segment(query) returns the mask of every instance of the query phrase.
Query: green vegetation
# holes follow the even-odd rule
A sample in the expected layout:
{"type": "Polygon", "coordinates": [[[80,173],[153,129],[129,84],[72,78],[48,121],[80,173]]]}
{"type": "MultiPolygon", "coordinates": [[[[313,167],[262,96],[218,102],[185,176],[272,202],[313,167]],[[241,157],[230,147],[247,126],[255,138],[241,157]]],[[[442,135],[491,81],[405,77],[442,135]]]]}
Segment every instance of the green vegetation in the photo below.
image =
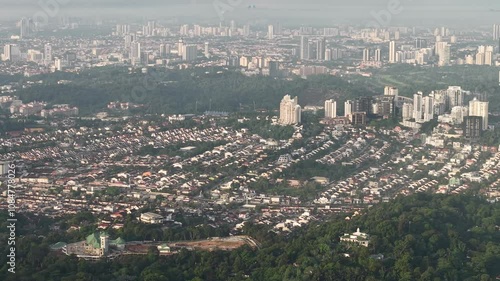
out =
{"type": "MultiPolygon", "coordinates": [[[[62,255],[48,254],[48,244],[67,238],[65,232],[51,233],[46,237],[38,237],[34,234],[24,233],[17,241],[17,269],[15,275],[7,272],[5,254],[0,260],[3,265],[0,275],[1,280],[31,281],[72,280],[171,280],[264,280],[268,281],[295,280],[442,280],[495,280],[500,274],[500,204],[491,204],[476,196],[466,195],[451,196],[419,194],[412,196],[399,198],[392,202],[378,205],[368,210],[366,214],[354,217],[349,221],[334,216],[330,221],[313,223],[287,236],[277,235],[268,231],[269,227],[247,224],[244,229],[245,233],[254,237],[262,243],[261,249],[255,250],[246,247],[230,252],[182,252],[173,256],[159,257],[155,250],[144,256],[127,256],[112,261],[86,262],[62,255]],[[357,227],[371,235],[370,246],[350,246],[339,242],[339,236],[355,231],[357,227]],[[383,259],[372,258],[373,254],[383,254],[383,259]]],[[[138,231],[134,239],[150,228],[129,221],[123,231],[127,233],[138,231]]],[[[93,220],[84,215],[75,221],[87,222],[93,220]]],[[[1,229],[3,238],[7,235],[5,224],[1,229]]],[[[38,228],[48,230],[45,222],[38,228]]]]}

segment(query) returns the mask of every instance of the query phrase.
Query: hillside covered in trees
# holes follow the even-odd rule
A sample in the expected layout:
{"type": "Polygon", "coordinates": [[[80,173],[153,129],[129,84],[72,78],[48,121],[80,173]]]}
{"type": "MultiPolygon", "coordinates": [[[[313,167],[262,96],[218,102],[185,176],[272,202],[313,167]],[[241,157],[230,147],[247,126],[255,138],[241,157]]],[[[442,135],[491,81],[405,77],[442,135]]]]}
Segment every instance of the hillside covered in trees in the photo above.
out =
{"type": "MultiPolygon", "coordinates": [[[[80,261],[73,257],[48,253],[49,237],[26,234],[18,239],[17,271],[15,275],[7,273],[5,254],[0,259],[3,267],[0,273],[0,280],[32,281],[69,280],[73,281],[88,280],[141,280],[145,281],[218,280],[277,280],[434,280],[495,280],[500,274],[500,203],[491,204],[478,197],[470,195],[453,196],[418,194],[375,206],[351,220],[345,220],[344,216],[332,217],[329,221],[313,223],[287,236],[276,235],[263,226],[248,224],[243,231],[262,242],[261,249],[241,248],[232,252],[182,252],[174,256],[160,257],[153,252],[145,256],[128,256],[109,261],[94,262],[80,261]],[[357,227],[371,235],[370,247],[350,246],[339,242],[339,236],[355,231],[357,227]],[[373,257],[378,254],[378,259],[373,257]]],[[[2,226],[2,236],[6,235],[6,227],[2,226]]]]}

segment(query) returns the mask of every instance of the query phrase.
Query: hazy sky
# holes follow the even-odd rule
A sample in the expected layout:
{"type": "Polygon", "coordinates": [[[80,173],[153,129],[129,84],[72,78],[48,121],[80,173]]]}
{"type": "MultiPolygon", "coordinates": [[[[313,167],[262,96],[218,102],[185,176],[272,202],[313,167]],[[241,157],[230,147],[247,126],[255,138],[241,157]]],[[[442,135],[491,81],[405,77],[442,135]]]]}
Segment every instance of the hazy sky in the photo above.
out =
{"type": "Polygon", "coordinates": [[[1,9],[0,14],[1,19],[14,19],[22,16],[29,17],[34,17],[35,13],[43,13],[56,16],[88,16],[117,17],[132,16],[146,18],[168,19],[174,16],[181,18],[188,18],[197,17],[216,20],[221,18],[221,11],[225,11],[222,18],[227,20],[232,19],[246,20],[251,18],[286,20],[292,19],[301,22],[316,21],[331,22],[351,20],[358,23],[368,22],[374,18],[374,14],[384,10],[389,11],[390,3],[394,3],[401,12],[391,14],[390,24],[401,24],[406,22],[414,24],[433,24],[438,22],[449,23],[454,22],[472,26],[487,24],[500,20],[500,13],[490,12],[491,8],[500,10],[500,0],[356,0],[311,0],[307,1],[301,0],[40,0],[0,0],[1,9]],[[61,3],[54,13],[44,12],[43,3],[54,1],[61,3]],[[255,5],[257,9],[248,9],[248,5],[255,5]]]}

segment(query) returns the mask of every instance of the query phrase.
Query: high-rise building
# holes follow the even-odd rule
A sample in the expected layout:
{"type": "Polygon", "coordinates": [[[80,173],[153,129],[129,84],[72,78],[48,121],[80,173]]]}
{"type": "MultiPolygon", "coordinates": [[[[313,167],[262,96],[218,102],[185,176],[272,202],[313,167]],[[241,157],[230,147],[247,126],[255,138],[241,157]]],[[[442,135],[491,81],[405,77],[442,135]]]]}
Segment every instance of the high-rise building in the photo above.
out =
{"type": "Polygon", "coordinates": [[[319,60],[324,60],[325,58],[325,40],[324,38],[320,38],[316,43],[316,59],[319,60]]]}
{"type": "Polygon", "coordinates": [[[485,59],[485,54],[483,53],[478,52],[476,55],[475,60],[475,64],[478,65],[484,65],[485,59]]]}
{"type": "Polygon", "coordinates": [[[420,38],[416,38],[415,41],[415,48],[418,49],[427,48],[427,40],[425,39],[420,38]]]}
{"type": "Polygon", "coordinates": [[[197,56],[197,46],[195,45],[184,45],[183,48],[182,53],[182,57],[184,61],[191,61],[196,60],[197,56]]]}
{"type": "Polygon", "coordinates": [[[283,125],[290,125],[297,124],[301,122],[301,108],[299,104],[298,106],[298,97],[296,97],[292,99],[290,95],[285,95],[280,104],[280,114],[279,123],[283,125]]]}
{"type": "Polygon", "coordinates": [[[363,61],[365,62],[370,61],[370,49],[366,48],[363,51],[363,61]]]}
{"type": "Polygon", "coordinates": [[[371,113],[372,106],[371,108],[371,106],[373,98],[369,96],[365,96],[363,97],[359,97],[354,100],[353,107],[353,112],[366,112],[367,114],[371,113]]]}
{"type": "Polygon", "coordinates": [[[395,41],[391,41],[389,45],[389,63],[396,63],[396,43],[395,41]]]}
{"type": "Polygon", "coordinates": [[[328,100],[326,100],[324,105],[325,111],[325,118],[333,118],[337,117],[336,106],[336,101],[335,101],[332,99],[328,100]]]}
{"type": "Polygon", "coordinates": [[[47,65],[51,64],[53,60],[52,55],[52,46],[49,44],[45,44],[44,47],[44,60],[46,65],[47,65]]]}
{"type": "Polygon", "coordinates": [[[309,54],[309,41],[307,37],[305,36],[301,36],[300,41],[300,59],[302,60],[306,60],[310,59],[309,54]]]}
{"type": "Polygon", "coordinates": [[[464,106],[456,106],[452,108],[451,111],[450,115],[451,115],[454,122],[454,124],[456,124],[458,125],[463,123],[464,119],[464,117],[468,116],[468,107],[464,106]]]}
{"type": "Polygon", "coordinates": [[[204,54],[206,58],[210,58],[209,46],[209,42],[205,42],[204,47],[204,54]]]}
{"type": "Polygon", "coordinates": [[[395,96],[395,98],[397,98],[399,93],[398,88],[389,86],[386,86],[384,89],[384,95],[395,96]]]}
{"type": "Polygon", "coordinates": [[[329,48],[325,50],[325,61],[331,61],[332,59],[332,55],[331,48],[330,50],[329,48]]]}
{"type": "Polygon", "coordinates": [[[141,44],[138,42],[132,42],[130,48],[129,57],[132,63],[133,64],[140,63],[141,61],[141,44]]]}
{"type": "Polygon", "coordinates": [[[4,46],[3,59],[5,61],[10,61],[12,62],[20,60],[21,56],[21,54],[18,46],[14,44],[7,44],[4,46]]]}
{"type": "Polygon", "coordinates": [[[189,25],[187,24],[182,25],[180,28],[180,32],[178,33],[182,36],[185,36],[189,34],[189,25]]]}
{"type": "Polygon", "coordinates": [[[382,59],[381,54],[381,49],[379,48],[375,50],[375,61],[380,62],[381,62],[382,59]]]}
{"type": "Polygon", "coordinates": [[[437,42],[437,49],[436,47],[438,58],[439,56],[439,63],[438,61],[439,66],[446,66],[450,64],[451,50],[451,45],[450,45],[446,42],[437,42]]]}
{"type": "Polygon", "coordinates": [[[449,86],[446,92],[447,100],[447,108],[450,109],[456,106],[462,106],[464,101],[464,93],[460,86],[449,86]]]}
{"type": "Polygon", "coordinates": [[[427,96],[423,98],[423,105],[424,103],[423,112],[423,120],[424,122],[428,122],[432,120],[434,117],[434,101],[433,97],[429,96],[427,96]]]}
{"type": "Polygon", "coordinates": [[[162,58],[166,58],[170,53],[170,45],[168,44],[161,44],[160,47],[160,57],[162,58]]]}
{"type": "Polygon", "coordinates": [[[269,73],[270,77],[279,77],[280,75],[279,66],[279,62],[277,61],[269,61],[269,73]]]}
{"type": "Polygon", "coordinates": [[[490,67],[493,63],[493,52],[491,51],[486,51],[484,54],[484,65],[489,65],[490,67]]]}
{"type": "Polygon", "coordinates": [[[34,33],[35,29],[35,24],[31,18],[22,18],[20,22],[20,38],[25,38],[30,36],[34,33]]]}
{"type": "Polygon", "coordinates": [[[402,109],[402,114],[403,120],[408,120],[414,118],[413,113],[413,105],[410,103],[404,103],[402,109]]]}
{"type": "Polygon", "coordinates": [[[488,128],[488,108],[489,102],[480,101],[475,98],[469,102],[469,116],[477,116],[482,117],[482,127],[484,131],[488,128]]]}
{"type": "Polygon", "coordinates": [[[413,117],[417,123],[423,120],[423,96],[422,92],[419,92],[414,94],[413,103],[413,117]]]}
{"type": "Polygon", "coordinates": [[[493,40],[499,40],[500,38],[500,24],[494,24],[493,27],[493,40]]]}
{"type": "Polygon", "coordinates": [[[182,54],[184,48],[184,44],[185,45],[183,40],[182,38],[178,40],[177,46],[178,56],[182,57],[183,56],[183,52],[182,54]]]}
{"type": "Polygon", "coordinates": [[[465,118],[464,116],[463,129],[463,136],[467,139],[472,140],[476,140],[480,137],[483,130],[484,130],[483,125],[483,118],[479,116],[466,116],[465,118]]]}
{"type": "Polygon", "coordinates": [[[268,38],[269,40],[273,40],[274,38],[274,26],[272,25],[268,25],[268,38]]]}
{"type": "Polygon", "coordinates": [[[344,104],[344,116],[346,117],[350,117],[351,113],[352,115],[353,109],[353,101],[349,100],[347,100],[344,104]]]}
{"type": "Polygon", "coordinates": [[[243,36],[248,37],[250,34],[250,25],[244,25],[243,28],[243,36]]]}

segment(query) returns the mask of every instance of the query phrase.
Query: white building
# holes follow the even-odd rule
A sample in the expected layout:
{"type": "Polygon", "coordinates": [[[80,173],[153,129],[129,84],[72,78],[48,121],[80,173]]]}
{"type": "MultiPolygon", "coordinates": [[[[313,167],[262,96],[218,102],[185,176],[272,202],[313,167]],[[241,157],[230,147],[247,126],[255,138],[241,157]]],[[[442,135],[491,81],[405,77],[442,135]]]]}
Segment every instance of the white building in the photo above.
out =
{"type": "Polygon", "coordinates": [[[483,125],[483,130],[486,130],[488,127],[488,108],[489,102],[483,102],[476,99],[478,98],[474,98],[473,100],[469,102],[469,116],[478,116],[482,117],[483,125]]]}
{"type": "Polygon", "coordinates": [[[297,124],[301,122],[301,108],[299,104],[298,106],[298,97],[296,97],[292,99],[290,95],[285,95],[280,104],[280,114],[279,123],[283,125],[288,125],[297,124]]]}
{"type": "Polygon", "coordinates": [[[353,101],[349,100],[347,100],[344,104],[344,116],[346,117],[350,117],[352,115],[353,107],[353,101]]]}
{"type": "Polygon", "coordinates": [[[349,234],[347,233],[340,237],[340,241],[342,242],[353,243],[366,247],[368,247],[370,238],[368,234],[360,232],[360,231],[359,227],[355,233],[349,234]]]}
{"type": "Polygon", "coordinates": [[[337,117],[336,106],[336,101],[335,101],[332,99],[325,101],[325,107],[324,105],[325,111],[325,118],[333,118],[337,117]]]}

